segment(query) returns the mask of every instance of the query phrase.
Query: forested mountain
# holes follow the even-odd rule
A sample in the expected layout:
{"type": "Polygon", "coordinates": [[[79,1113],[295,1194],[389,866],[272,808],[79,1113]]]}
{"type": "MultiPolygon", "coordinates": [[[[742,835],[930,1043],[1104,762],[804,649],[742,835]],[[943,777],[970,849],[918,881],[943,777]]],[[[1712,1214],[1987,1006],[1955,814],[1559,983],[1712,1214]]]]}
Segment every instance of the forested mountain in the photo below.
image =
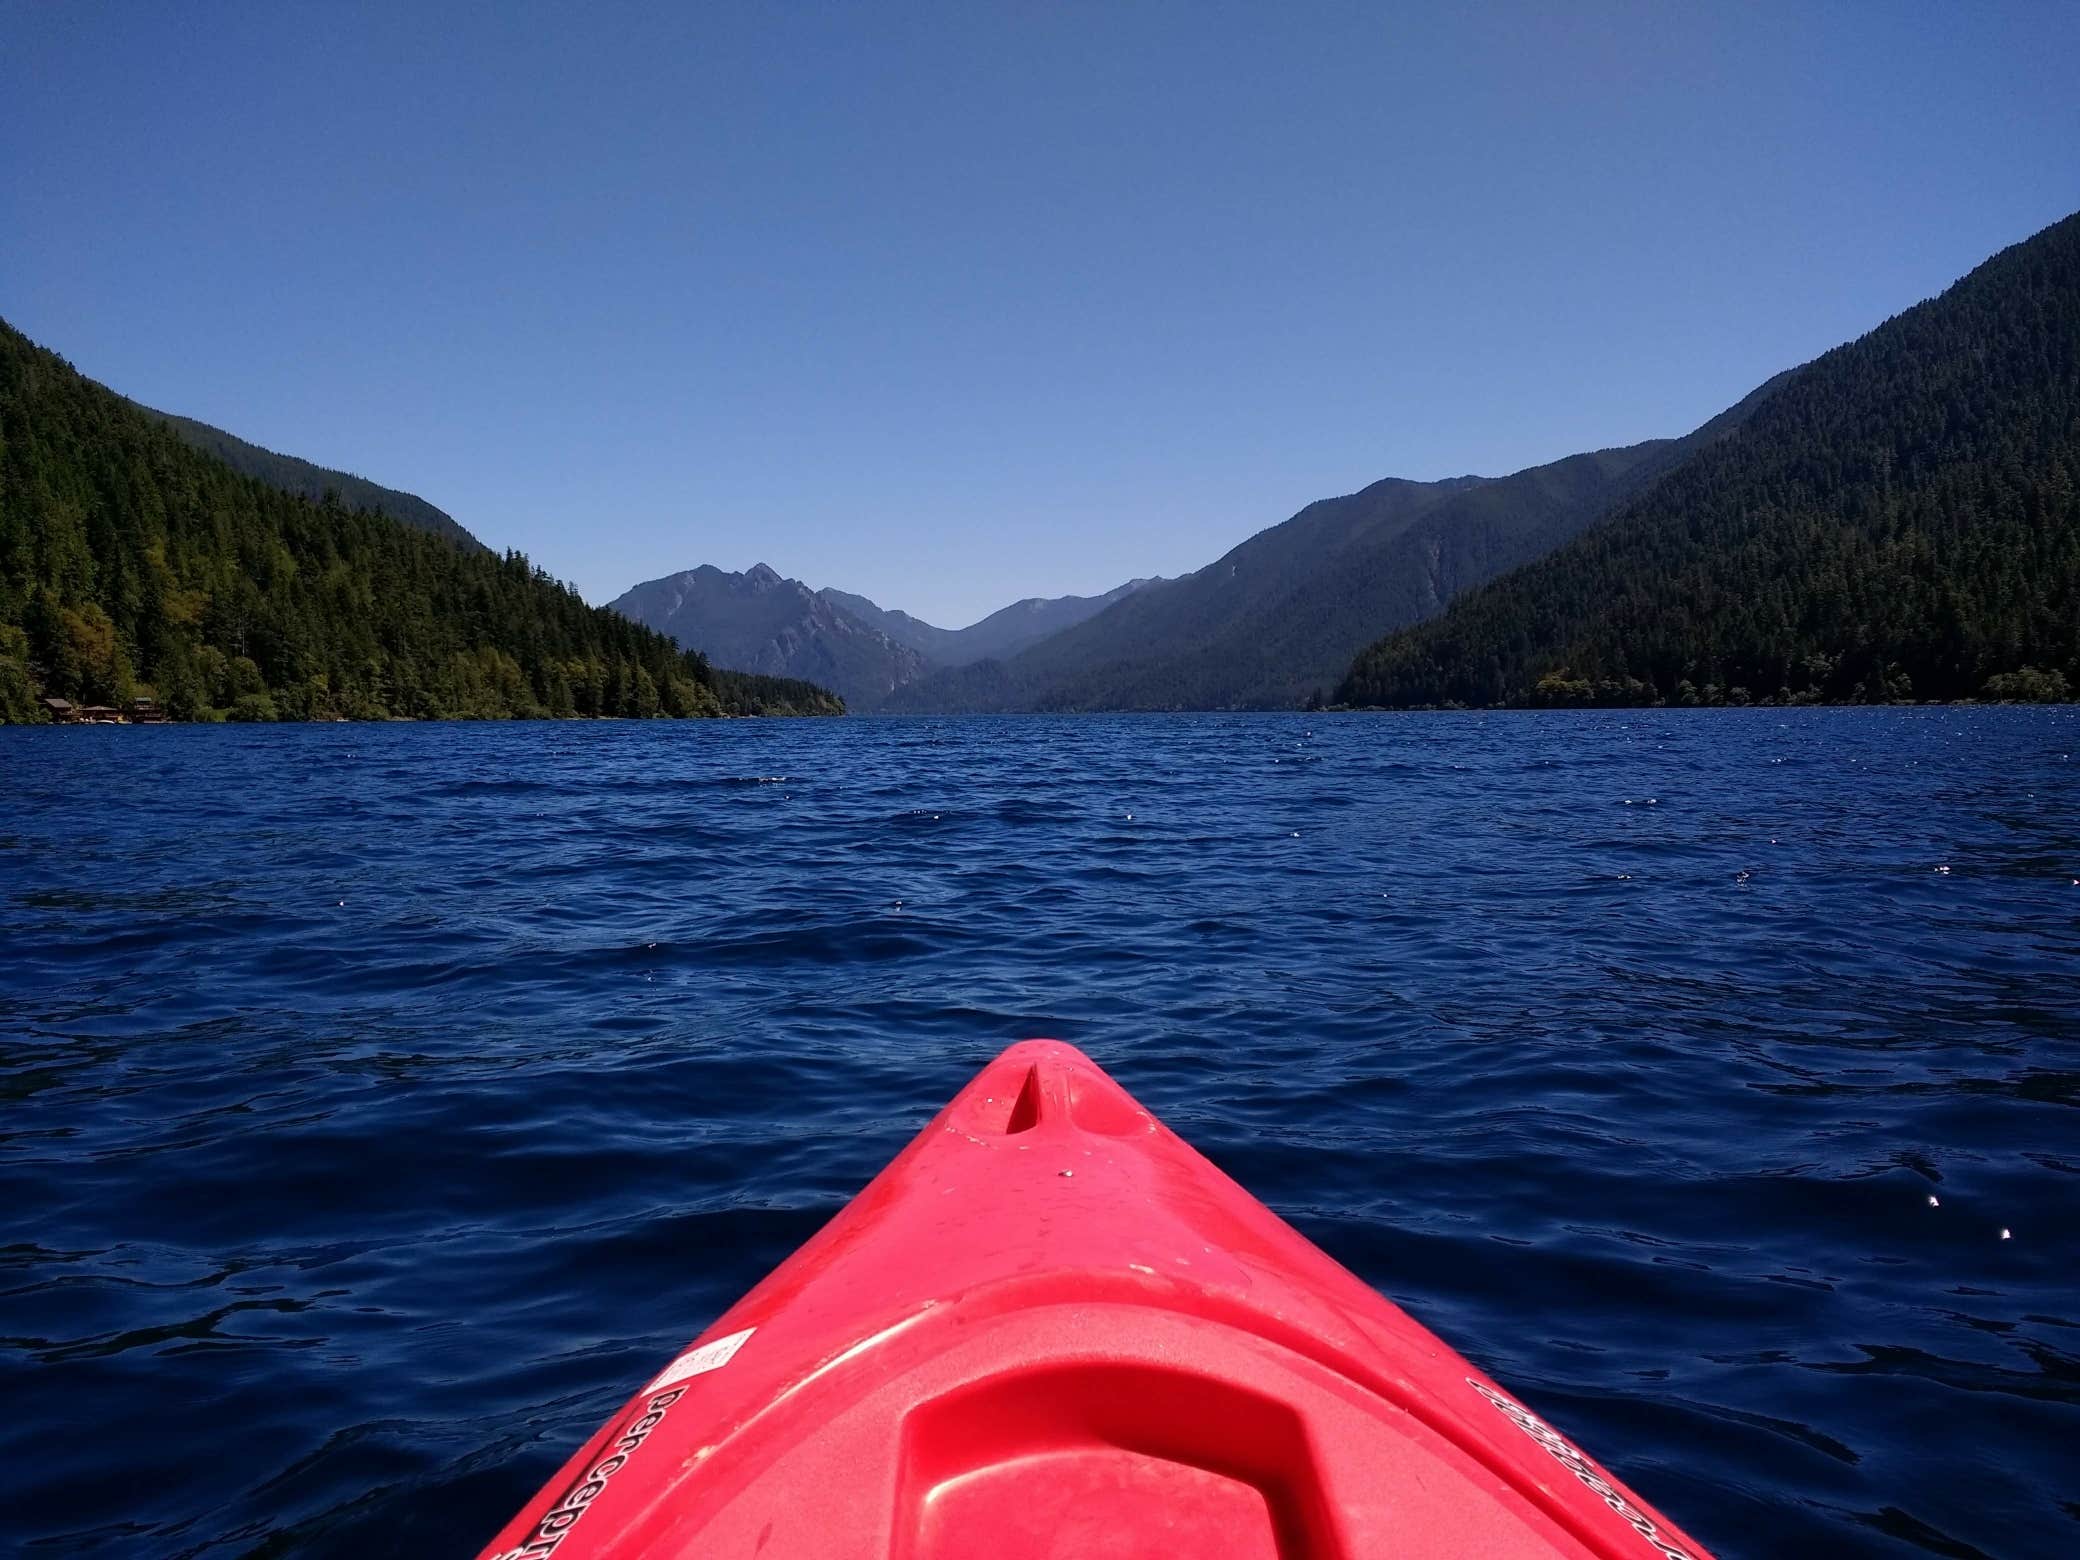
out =
{"type": "Polygon", "coordinates": [[[1292,707],[1335,686],[1357,651],[1386,627],[1432,615],[1458,592],[1549,549],[1735,426],[1774,388],[1774,381],[1687,437],[1579,455],[1496,479],[1465,477],[1425,483],[1387,478],[1353,495],[1318,501],[1190,576],[1149,585],[1089,620],[1009,658],[936,675],[897,692],[887,707],[908,710],[1252,708],[1292,707]]]}
{"type": "Polygon", "coordinates": [[[810,679],[839,693],[852,708],[870,708],[899,685],[921,675],[926,665],[920,653],[865,624],[798,580],[787,579],[762,562],[740,575],[707,565],[640,584],[613,601],[610,608],[665,634],[716,664],[762,673],[810,679]]]}
{"type": "Polygon", "coordinates": [[[352,474],[326,468],[257,446],[213,426],[135,403],[139,409],[169,425],[185,442],[225,462],[237,471],[315,502],[323,502],[329,493],[337,493],[340,502],[349,509],[374,511],[470,548],[487,551],[483,543],[442,510],[416,495],[386,487],[352,474]]]}
{"type": "Polygon", "coordinates": [[[820,689],[720,674],[664,637],[583,600],[514,553],[497,558],[337,501],[314,503],[247,475],[192,447],[162,420],[80,375],[61,359],[0,323],[0,720],[36,719],[36,692],[103,704],[154,694],[175,718],[492,717],[523,715],[689,715],[838,709],[820,689]]]}
{"type": "Polygon", "coordinates": [[[917,650],[930,667],[955,667],[994,657],[1003,658],[1086,620],[1134,592],[1161,581],[1144,578],[1132,580],[1098,596],[1029,597],[1009,605],[962,629],[945,629],[925,622],[903,611],[884,609],[865,597],[829,588],[819,592],[824,598],[896,642],[917,650]]]}
{"type": "Polygon", "coordinates": [[[1795,372],[1738,430],[1551,555],[1463,597],[1443,617],[1374,644],[1356,660],[1338,698],[1363,705],[1886,701],[1912,698],[2067,697],[2080,686],[2080,214],[1994,257],[1949,290],[1795,372]]]}

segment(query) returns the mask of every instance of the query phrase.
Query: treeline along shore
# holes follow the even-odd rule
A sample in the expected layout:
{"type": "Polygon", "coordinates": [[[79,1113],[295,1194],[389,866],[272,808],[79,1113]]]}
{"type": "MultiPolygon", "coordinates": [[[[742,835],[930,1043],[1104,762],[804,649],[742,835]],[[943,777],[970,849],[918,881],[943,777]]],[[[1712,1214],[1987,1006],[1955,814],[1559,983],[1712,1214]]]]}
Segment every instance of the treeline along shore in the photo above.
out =
{"type": "Polygon", "coordinates": [[[836,680],[864,707],[898,713],[1340,707],[1497,708],[2069,700],[2080,693],[2080,214],[1992,257],[1946,291],[1809,363],[1780,373],[1687,435],[1574,455],[1504,477],[1381,482],[1310,506],[1191,574],[1008,610],[1047,609],[1049,627],[950,653],[960,634],[759,568],[742,577],[699,568],[639,586],[614,609],[595,608],[516,553],[496,554],[424,500],[259,449],[218,430],[136,407],[0,324],[0,720],[633,717],[842,712],[836,680]],[[702,645],[782,676],[725,672],[683,645],[702,645]]]}
{"type": "Polygon", "coordinates": [[[118,719],[145,712],[178,721],[651,717],[842,713],[842,701],[808,682],[721,671],[662,635],[584,600],[516,552],[500,555],[343,503],[335,492],[315,501],[243,473],[186,442],[170,424],[82,376],[63,360],[0,322],[0,722],[36,722],[91,708],[118,719]]]}
{"type": "Polygon", "coordinates": [[[2080,691],[2080,216],[2072,216],[1993,257],[1948,290],[1785,377],[1727,437],[1710,442],[1603,520],[1534,562],[1460,595],[1445,612],[1366,648],[1336,693],[1344,704],[1381,706],[1689,705],[2068,700],[2080,691]]]}

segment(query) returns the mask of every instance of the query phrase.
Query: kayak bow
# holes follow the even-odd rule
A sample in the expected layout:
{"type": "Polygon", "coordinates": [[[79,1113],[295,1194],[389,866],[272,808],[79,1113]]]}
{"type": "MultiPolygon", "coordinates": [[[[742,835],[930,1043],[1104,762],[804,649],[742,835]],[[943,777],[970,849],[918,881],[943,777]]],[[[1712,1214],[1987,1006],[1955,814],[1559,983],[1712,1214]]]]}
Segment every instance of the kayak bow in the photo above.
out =
{"type": "Polygon", "coordinates": [[[1707,1560],[1702,1548],[1432,1334],[1328,1257],[1162,1125],[1087,1057],[1061,1042],[1025,1041],[1000,1055],[842,1212],[652,1379],[582,1448],[484,1551],[484,1560],[674,1560],[724,1556],[766,1560],[1269,1560],[1273,1557],[1707,1560]]]}

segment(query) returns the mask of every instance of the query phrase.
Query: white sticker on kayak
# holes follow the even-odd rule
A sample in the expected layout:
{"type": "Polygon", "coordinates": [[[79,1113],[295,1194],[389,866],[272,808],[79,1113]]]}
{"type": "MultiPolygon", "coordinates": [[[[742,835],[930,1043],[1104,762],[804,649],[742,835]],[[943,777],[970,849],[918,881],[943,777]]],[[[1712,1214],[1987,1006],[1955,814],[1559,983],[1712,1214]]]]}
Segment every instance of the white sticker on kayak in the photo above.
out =
{"type": "Polygon", "coordinates": [[[699,1375],[716,1370],[727,1364],[756,1329],[748,1328],[698,1346],[683,1353],[645,1389],[653,1392],[699,1375]]]}
{"type": "Polygon", "coordinates": [[[1525,1407],[1469,1376],[1465,1382],[1574,1475],[1574,1477],[1631,1527],[1666,1560],[1695,1560],[1691,1553],[1661,1532],[1656,1523],[1597,1471],[1584,1454],[1557,1431],[1525,1407]]]}

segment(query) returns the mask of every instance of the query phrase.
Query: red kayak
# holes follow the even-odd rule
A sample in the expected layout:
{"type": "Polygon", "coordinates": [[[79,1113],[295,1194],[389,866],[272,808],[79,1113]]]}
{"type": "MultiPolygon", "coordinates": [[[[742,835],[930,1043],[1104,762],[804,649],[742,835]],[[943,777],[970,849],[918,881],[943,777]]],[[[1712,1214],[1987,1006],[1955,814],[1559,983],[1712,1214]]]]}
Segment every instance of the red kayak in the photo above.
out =
{"type": "Polygon", "coordinates": [[[1064,1043],[1031,1040],[1000,1055],[838,1216],[661,1371],[574,1456],[483,1553],[486,1560],[1127,1560],[1229,1560],[1705,1557],[1704,1550],[1541,1419],[1264,1207],[1155,1119],[1088,1058],[1064,1043]]]}

